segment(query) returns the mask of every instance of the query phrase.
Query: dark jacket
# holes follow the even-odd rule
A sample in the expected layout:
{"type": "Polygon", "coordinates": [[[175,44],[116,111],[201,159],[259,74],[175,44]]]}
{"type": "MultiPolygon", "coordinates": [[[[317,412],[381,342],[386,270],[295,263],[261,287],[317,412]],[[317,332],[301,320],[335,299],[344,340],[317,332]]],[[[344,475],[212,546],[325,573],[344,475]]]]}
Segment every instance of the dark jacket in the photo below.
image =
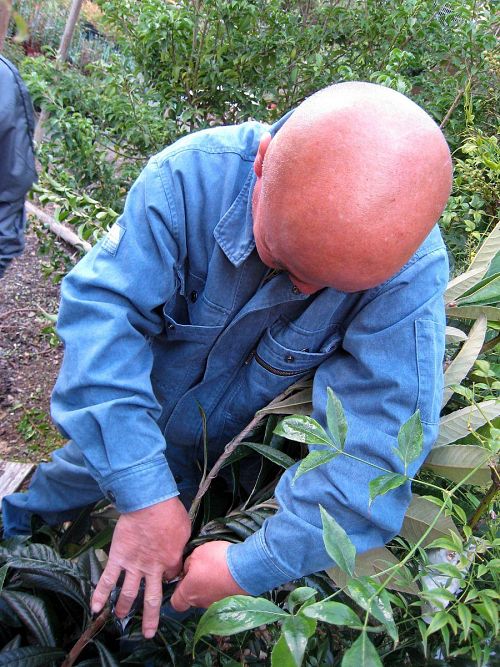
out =
{"type": "Polygon", "coordinates": [[[22,252],[24,245],[24,197],[36,179],[35,161],[33,146],[34,119],[33,108],[28,91],[17,69],[4,57],[0,55],[0,278],[11,259],[22,252]]]}

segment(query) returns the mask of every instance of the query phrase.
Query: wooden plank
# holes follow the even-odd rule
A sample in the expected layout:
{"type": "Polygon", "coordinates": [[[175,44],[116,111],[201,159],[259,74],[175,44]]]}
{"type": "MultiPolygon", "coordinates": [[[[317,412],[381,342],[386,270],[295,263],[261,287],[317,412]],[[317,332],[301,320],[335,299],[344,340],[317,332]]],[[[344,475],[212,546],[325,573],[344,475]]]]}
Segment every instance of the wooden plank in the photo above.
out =
{"type": "Polygon", "coordinates": [[[31,473],[35,466],[33,463],[23,463],[11,462],[0,460],[0,502],[3,497],[18,490],[27,476],[31,473]]]}

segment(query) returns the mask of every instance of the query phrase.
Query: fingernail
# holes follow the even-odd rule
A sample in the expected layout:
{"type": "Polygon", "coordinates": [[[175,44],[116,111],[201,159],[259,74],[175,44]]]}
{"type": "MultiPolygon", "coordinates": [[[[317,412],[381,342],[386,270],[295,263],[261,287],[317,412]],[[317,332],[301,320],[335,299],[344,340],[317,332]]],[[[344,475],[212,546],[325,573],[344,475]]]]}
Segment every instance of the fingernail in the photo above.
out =
{"type": "Polygon", "coordinates": [[[155,636],[156,632],[155,630],[145,630],[144,633],[144,637],[147,639],[153,638],[155,636]]]}

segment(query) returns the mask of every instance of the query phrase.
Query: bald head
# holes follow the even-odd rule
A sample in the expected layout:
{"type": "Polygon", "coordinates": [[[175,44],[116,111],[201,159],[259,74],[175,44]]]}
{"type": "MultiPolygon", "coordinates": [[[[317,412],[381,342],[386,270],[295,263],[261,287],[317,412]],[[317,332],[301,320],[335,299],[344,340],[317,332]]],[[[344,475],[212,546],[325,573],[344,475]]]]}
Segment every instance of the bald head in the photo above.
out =
{"type": "Polygon", "coordinates": [[[345,83],[332,86],[317,93],[303,102],[272,139],[267,134],[262,140],[255,163],[257,182],[254,192],[254,230],[258,251],[265,264],[286,269],[297,286],[305,293],[327,286],[346,291],[356,291],[376,286],[396,273],[415,252],[441,214],[450,192],[452,171],[449,150],[440,129],[423,110],[404,96],[388,88],[368,83],[345,83]]]}

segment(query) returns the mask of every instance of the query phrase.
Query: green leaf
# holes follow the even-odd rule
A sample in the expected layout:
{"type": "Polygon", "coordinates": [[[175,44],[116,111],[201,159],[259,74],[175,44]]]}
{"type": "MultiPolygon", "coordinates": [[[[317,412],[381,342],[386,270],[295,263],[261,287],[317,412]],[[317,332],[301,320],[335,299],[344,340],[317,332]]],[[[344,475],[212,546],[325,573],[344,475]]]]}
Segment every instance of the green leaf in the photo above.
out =
{"type": "Polygon", "coordinates": [[[426,546],[434,540],[444,536],[449,537],[450,532],[458,534],[458,531],[452,519],[443,513],[436,519],[440,509],[431,501],[424,497],[413,495],[410,505],[405,515],[402,527],[399,534],[411,543],[416,544],[427,530],[430,525],[434,523],[433,527],[422,543],[422,546],[426,546]]]}
{"type": "Polygon", "coordinates": [[[445,390],[444,391],[442,405],[444,407],[452,396],[454,391],[452,387],[454,384],[458,384],[466,377],[477,358],[483,345],[487,329],[487,319],[482,315],[474,324],[470,331],[468,339],[463,345],[459,352],[448,367],[444,375],[445,390]]]}
{"type": "Polygon", "coordinates": [[[340,454],[331,450],[317,450],[308,454],[301,462],[297,469],[293,479],[293,483],[304,474],[330,461],[340,454]]]}
{"type": "Polygon", "coordinates": [[[315,633],[317,623],[316,620],[299,615],[286,618],[282,625],[282,633],[292,656],[297,667],[301,666],[309,638],[315,633]]]}
{"type": "Polygon", "coordinates": [[[7,563],[0,568],[0,593],[1,593],[7,574],[9,565],[7,563]]]}
{"type": "Polygon", "coordinates": [[[420,412],[418,409],[401,427],[398,434],[398,448],[394,450],[395,452],[403,462],[406,474],[408,465],[417,459],[421,455],[423,444],[423,431],[420,416],[420,412]]]}
{"type": "Polygon", "coordinates": [[[64,650],[57,648],[52,648],[44,646],[27,646],[0,653],[0,667],[46,667],[51,664],[64,658],[66,654],[64,650]]]}
{"type": "MultiPolygon", "coordinates": [[[[380,573],[390,568],[396,569],[396,573],[390,572],[393,576],[386,585],[386,588],[408,593],[418,594],[419,590],[411,573],[405,566],[401,565],[400,561],[390,550],[385,547],[379,547],[357,555],[355,561],[354,576],[368,576],[381,584],[387,580],[388,574],[379,577],[380,573]]],[[[340,588],[345,588],[348,583],[348,576],[338,567],[327,569],[327,574],[335,583],[340,588]]]]}
{"type": "Polygon", "coordinates": [[[271,667],[296,667],[296,663],[283,634],[282,634],[274,646],[271,655],[271,667]]]}
{"type": "Polygon", "coordinates": [[[200,619],[195,633],[194,644],[196,644],[202,636],[210,634],[221,635],[231,635],[280,620],[287,618],[289,614],[267,599],[247,596],[235,595],[213,603],[200,619]]]}
{"type": "Polygon", "coordinates": [[[346,652],[343,657],[341,667],[382,667],[382,663],[378,654],[374,646],[370,640],[366,632],[363,632],[346,652]]]}
{"type": "Polygon", "coordinates": [[[327,403],[326,410],[327,424],[333,441],[338,448],[343,451],[347,433],[347,422],[341,402],[329,386],[327,389],[327,403]]]}
{"type": "Polygon", "coordinates": [[[489,324],[500,322],[500,308],[483,305],[472,305],[464,306],[448,307],[446,309],[446,315],[451,318],[458,319],[476,319],[483,315],[487,317],[489,324]]]}
{"type": "Polygon", "coordinates": [[[55,642],[54,633],[49,619],[48,610],[44,601],[36,596],[24,592],[9,590],[2,591],[2,598],[17,615],[27,629],[41,646],[48,646],[55,647],[55,642]]]}
{"type": "Polygon", "coordinates": [[[470,306],[474,305],[495,306],[500,300],[500,272],[492,276],[488,276],[479,282],[466,292],[458,299],[456,301],[456,306],[470,306]]]}
{"type": "Polygon", "coordinates": [[[461,330],[457,328],[449,326],[446,326],[445,332],[446,334],[446,344],[451,343],[461,343],[465,342],[468,338],[467,334],[461,330]]]}
{"type": "Polygon", "coordinates": [[[348,585],[347,590],[350,597],[360,606],[367,611],[384,625],[394,642],[398,642],[398,632],[394,621],[393,614],[388,594],[386,590],[382,590],[377,594],[378,587],[377,582],[368,577],[360,577],[352,580],[348,585]]]}
{"type": "Polygon", "coordinates": [[[287,599],[287,606],[290,612],[293,613],[295,608],[296,607],[304,603],[309,601],[313,601],[317,594],[316,590],[310,587],[306,586],[302,586],[295,589],[290,593],[287,599]]]}
{"type": "Polygon", "coordinates": [[[93,643],[97,647],[99,655],[100,663],[101,667],[119,667],[120,663],[119,659],[114,656],[104,644],[100,641],[94,639],[93,643]]]}
{"type": "Polygon", "coordinates": [[[485,241],[482,244],[475,256],[474,260],[469,267],[469,270],[480,269],[485,272],[491,264],[493,259],[495,258],[500,249],[500,222],[498,222],[493,230],[489,234],[485,241]]]}
{"type": "Polygon", "coordinates": [[[376,478],[370,481],[369,486],[369,504],[371,505],[375,498],[401,486],[408,481],[407,477],[398,473],[387,473],[376,478]]]}
{"type": "Polygon", "coordinates": [[[481,403],[477,405],[467,407],[453,412],[441,418],[438,437],[433,448],[452,443],[470,434],[471,430],[476,430],[489,420],[492,420],[500,415],[500,402],[493,399],[481,403]]]}
{"type": "Polygon", "coordinates": [[[21,570],[19,576],[20,580],[27,586],[51,591],[69,597],[75,601],[87,612],[89,607],[90,593],[90,587],[86,581],[77,582],[74,578],[66,574],[57,571],[51,572],[46,572],[25,570],[21,570]]]}
{"type": "Polygon", "coordinates": [[[287,417],[278,424],[274,432],[276,434],[291,440],[297,441],[305,444],[312,445],[318,444],[327,446],[331,448],[336,446],[331,441],[324,429],[317,421],[310,417],[301,415],[287,417]]]}
{"type": "Polygon", "coordinates": [[[498,627],[499,623],[498,616],[498,608],[496,604],[490,599],[485,596],[482,597],[482,602],[473,604],[473,606],[478,613],[489,623],[493,626],[496,635],[498,635],[498,627]]]}
{"type": "Polygon", "coordinates": [[[268,445],[258,443],[246,442],[242,442],[240,446],[245,446],[257,452],[272,462],[285,469],[290,467],[296,463],[291,457],[280,451],[268,445]]]}
{"type": "Polygon", "coordinates": [[[363,627],[363,623],[352,609],[346,605],[341,603],[326,600],[318,602],[305,608],[301,613],[306,616],[318,620],[334,625],[345,626],[352,628],[361,630],[363,627]]]}
{"type": "Polygon", "coordinates": [[[447,624],[449,620],[449,614],[444,611],[437,611],[433,616],[426,633],[428,637],[435,632],[439,630],[447,624]]]}
{"type": "MultiPolygon", "coordinates": [[[[491,261],[489,265],[489,267],[484,277],[488,277],[500,273],[500,250],[498,250],[495,255],[491,261]]],[[[499,246],[500,248],[500,243],[499,246]]]]}
{"type": "Polygon", "coordinates": [[[423,467],[431,470],[440,476],[458,483],[463,480],[468,473],[476,467],[480,466],[478,470],[467,480],[467,484],[486,485],[491,481],[491,471],[488,465],[488,461],[491,456],[491,452],[477,445],[446,445],[433,448],[423,465],[423,467]]]}
{"type": "Polygon", "coordinates": [[[340,568],[352,576],[354,571],[354,565],[356,553],[355,547],[352,543],[345,531],[327,511],[320,504],[320,509],[323,528],[323,539],[327,553],[336,563],[340,568]]]}

